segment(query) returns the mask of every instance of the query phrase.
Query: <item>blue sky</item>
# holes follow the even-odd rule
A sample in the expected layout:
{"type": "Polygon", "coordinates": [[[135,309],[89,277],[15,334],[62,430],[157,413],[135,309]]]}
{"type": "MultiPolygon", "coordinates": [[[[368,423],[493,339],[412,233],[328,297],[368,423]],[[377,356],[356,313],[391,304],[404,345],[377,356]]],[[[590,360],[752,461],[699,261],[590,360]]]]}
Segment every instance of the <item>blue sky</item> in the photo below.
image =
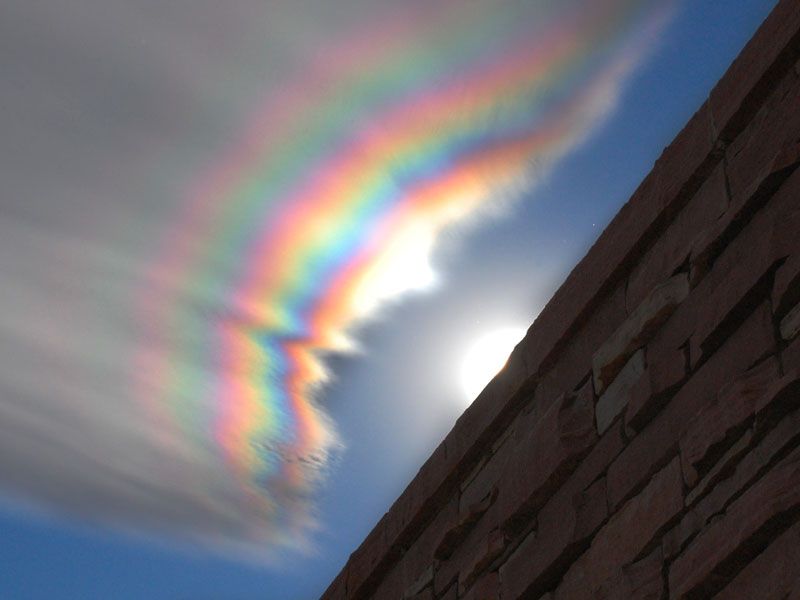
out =
{"type": "MultiPolygon", "coordinates": [[[[7,598],[306,599],[318,596],[454,423],[466,402],[457,375],[465,346],[480,335],[506,325],[528,325],[704,98],[773,6],[774,1],[744,0],[737,2],[679,2],[670,22],[623,85],[619,103],[587,140],[556,161],[551,171],[502,217],[458,235],[448,232],[432,258],[442,281],[434,290],[405,297],[382,311],[382,317],[358,329],[362,354],[333,357],[328,364],[334,376],[320,400],[345,443],[316,499],[320,530],[314,533],[311,555],[286,550],[270,565],[151,539],[137,531],[136,520],[120,524],[134,533],[125,534],[85,524],[73,508],[99,502],[83,495],[79,484],[67,499],[49,491],[49,481],[31,482],[15,476],[28,465],[23,462],[1,471],[0,483],[8,494],[7,510],[0,513],[0,596],[7,598]],[[11,501],[21,495],[45,506],[46,517],[28,501],[11,501]]],[[[106,95],[64,95],[51,106],[34,72],[46,73],[49,44],[74,35],[79,49],[80,26],[58,30],[51,40],[23,40],[24,34],[43,35],[43,25],[61,16],[44,8],[31,12],[14,1],[0,31],[13,26],[24,33],[6,36],[3,69],[15,78],[14,92],[0,92],[0,101],[22,111],[11,137],[0,143],[2,175],[26,206],[0,199],[0,224],[15,231],[14,246],[5,247],[4,275],[22,273],[39,248],[28,230],[83,232],[87,218],[115,239],[110,245],[119,255],[105,257],[118,269],[147,254],[133,226],[118,230],[108,224],[131,211],[130,197],[147,198],[134,205],[137,216],[166,193],[176,193],[195,166],[207,161],[203,141],[232,135],[238,115],[249,112],[249,98],[263,93],[244,67],[230,76],[237,94],[228,94],[224,86],[207,91],[208,105],[195,105],[192,115],[145,110],[109,109],[117,95],[129,101],[143,72],[135,62],[105,83],[106,95]],[[102,155],[69,156],[54,149],[61,131],[65,145],[73,128],[83,137],[96,135],[98,148],[116,156],[105,163],[102,155]],[[174,118],[163,127],[197,150],[176,152],[157,118],[174,118]],[[71,119],[47,123],[38,116],[69,114],[71,119]],[[119,142],[124,120],[132,120],[124,143],[119,142]],[[142,148],[155,148],[146,159],[139,157],[142,148]],[[35,47],[44,59],[33,60],[35,47]]],[[[268,42],[268,51],[278,55],[288,46],[296,51],[275,62],[276,79],[303,63],[303,44],[310,47],[325,36],[317,24],[268,42]]],[[[214,53],[195,52],[179,73],[165,74],[165,93],[181,94],[173,80],[214,69],[214,53]]],[[[89,52],[63,75],[66,80],[88,82],[100,77],[98,57],[89,52]]],[[[316,3],[306,2],[283,14],[286,24],[304,23],[302,10],[317,11],[326,27],[343,26],[316,3]]],[[[112,55],[126,43],[94,8],[87,26],[108,28],[101,39],[112,55]]],[[[243,63],[255,59],[259,26],[241,30],[243,63]]],[[[111,291],[104,319],[130,327],[111,291]]],[[[186,18],[177,20],[188,36],[209,24],[186,11],[186,18]]],[[[0,399],[17,390],[9,369],[0,372],[0,399]]],[[[7,320],[21,319],[22,308],[0,298],[7,320]]],[[[39,479],[57,471],[58,464],[35,465],[39,479]]],[[[152,41],[153,55],[179,47],[152,41]]],[[[133,40],[157,34],[145,28],[129,34],[133,40]]],[[[257,10],[251,2],[241,2],[240,15],[257,10]]],[[[125,222],[146,224],[158,219],[138,217],[125,222]]],[[[11,337],[0,348],[9,358],[11,337]]],[[[16,448],[13,444],[5,451],[13,463],[16,448]]],[[[178,13],[187,8],[177,3],[171,8],[178,13]]],[[[69,372],[59,381],[72,382],[69,372]]],[[[43,362],[43,373],[54,372],[43,362]]]]}

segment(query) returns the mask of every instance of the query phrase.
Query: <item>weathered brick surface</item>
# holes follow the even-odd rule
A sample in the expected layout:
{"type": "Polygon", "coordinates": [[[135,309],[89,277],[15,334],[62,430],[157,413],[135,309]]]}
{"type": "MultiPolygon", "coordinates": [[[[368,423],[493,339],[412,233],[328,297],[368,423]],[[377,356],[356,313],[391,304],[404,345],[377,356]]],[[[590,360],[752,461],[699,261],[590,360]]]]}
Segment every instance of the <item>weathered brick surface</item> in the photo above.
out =
{"type": "Polygon", "coordinates": [[[662,323],[666,320],[689,293],[688,275],[682,274],[671,278],[653,289],[644,301],[634,310],[630,316],[595,353],[592,360],[595,389],[596,393],[601,394],[616,376],[633,353],[645,344],[662,323]]]}
{"type": "Polygon", "coordinates": [[[677,453],[680,436],[692,422],[696,414],[710,402],[718,390],[765,355],[774,352],[774,333],[769,308],[766,302],[756,310],[709,360],[697,370],[687,382],[675,395],[660,414],[632,440],[608,470],[609,500],[612,507],[616,507],[639,488],[652,473],[677,453]]]}
{"type": "Polygon", "coordinates": [[[662,575],[663,563],[663,556],[659,547],[647,557],[635,563],[625,566],[618,570],[617,574],[608,580],[601,586],[596,595],[599,600],[660,600],[665,590],[664,580],[662,575]]]}
{"type": "Polygon", "coordinates": [[[782,600],[788,597],[791,592],[800,590],[800,523],[793,526],[779,537],[760,555],[742,570],[715,598],[722,600],[735,600],[745,598],[757,598],[761,600],[782,600]]]}
{"type": "Polygon", "coordinates": [[[670,598],[694,597],[706,598],[715,592],[738,571],[738,565],[745,564],[762,550],[768,540],[796,520],[800,514],[800,450],[795,450],[738,499],[732,503],[723,516],[706,527],[669,568],[670,598]]]}
{"type": "Polygon", "coordinates": [[[463,414],[399,498],[355,552],[323,597],[327,599],[482,600],[533,598],[552,600],[699,598],[800,598],[800,274],[800,1],[780,0],[774,11],[629,200],[543,310],[502,371],[463,414]]]}

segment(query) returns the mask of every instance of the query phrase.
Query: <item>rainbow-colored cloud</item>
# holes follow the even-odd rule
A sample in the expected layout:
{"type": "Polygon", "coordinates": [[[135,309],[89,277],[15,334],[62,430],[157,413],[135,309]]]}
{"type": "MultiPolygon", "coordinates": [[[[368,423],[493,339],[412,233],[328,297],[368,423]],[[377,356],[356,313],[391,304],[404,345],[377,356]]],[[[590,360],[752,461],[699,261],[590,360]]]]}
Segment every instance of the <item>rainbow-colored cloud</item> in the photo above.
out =
{"type": "Polygon", "coordinates": [[[310,522],[312,494],[338,437],[314,396],[327,375],[324,356],[353,348],[352,328],[401,293],[427,286],[436,278],[428,258],[440,232],[519,195],[542,171],[585,137],[609,112],[625,78],[666,18],[670,2],[659,0],[477,1],[416,3],[358,27],[269,97],[231,148],[208,173],[201,174],[175,224],[140,304],[147,341],[138,364],[142,393],[154,415],[219,467],[229,470],[233,483],[225,500],[259,517],[253,536],[281,543],[295,543],[310,522]]]}

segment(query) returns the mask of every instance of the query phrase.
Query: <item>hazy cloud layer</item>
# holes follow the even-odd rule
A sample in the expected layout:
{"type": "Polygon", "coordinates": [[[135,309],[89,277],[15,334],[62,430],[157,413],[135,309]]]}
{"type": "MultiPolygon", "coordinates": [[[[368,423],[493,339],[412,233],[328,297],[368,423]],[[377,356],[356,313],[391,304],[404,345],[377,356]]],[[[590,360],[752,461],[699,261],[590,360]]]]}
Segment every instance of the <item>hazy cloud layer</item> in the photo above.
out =
{"type": "MultiPolygon", "coordinates": [[[[291,80],[325,78],[325,52],[353,35],[397,14],[390,2],[288,0],[284,2],[187,0],[70,0],[54,3],[12,0],[0,8],[0,132],[0,181],[0,446],[0,484],[9,495],[44,508],[127,529],[139,529],[246,551],[270,545],[304,546],[306,531],[314,526],[311,490],[273,475],[265,484],[268,502],[290,507],[287,515],[250,499],[220,448],[212,419],[214,394],[208,389],[165,420],[165,397],[141,398],[149,376],[135,369],[154,342],[141,314],[141,294],[153,286],[153,270],[190,199],[199,176],[239,143],[250,122],[291,80]]],[[[571,108],[575,95],[553,93],[545,112],[563,118],[559,141],[533,158],[545,165],[573,147],[607,114],[633,64],[630,45],[608,46],[609,59],[578,74],[587,83],[564,89],[585,94],[584,103],[571,108]]],[[[628,27],[652,26],[653,2],[616,2],[635,6],[628,27]]],[[[220,306],[185,306],[195,322],[229,308],[220,297],[220,306]]],[[[529,14],[544,18],[559,11],[557,3],[541,0],[529,14]]],[[[459,2],[441,2],[435,11],[455,20],[461,12],[459,2]]],[[[181,356],[204,382],[208,363],[181,356]]],[[[528,180],[522,170],[500,173],[504,184],[528,180]]],[[[406,2],[408,14],[424,15],[430,2],[406,2]]],[[[481,126],[490,129],[506,108],[500,102],[481,126]]],[[[424,227],[426,244],[446,222],[424,227]]],[[[489,12],[505,10],[500,4],[475,2],[489,12]]],[[[500,42],[479,29],[488,50],[500,42]]],[[[506,10],[525,12],[525,3],[507,2],[506,10]]],[[[275,451],[278,464],[289,456],[275,451]]],[[[498,138],[515,132],[488,132],[498,138]]]]}

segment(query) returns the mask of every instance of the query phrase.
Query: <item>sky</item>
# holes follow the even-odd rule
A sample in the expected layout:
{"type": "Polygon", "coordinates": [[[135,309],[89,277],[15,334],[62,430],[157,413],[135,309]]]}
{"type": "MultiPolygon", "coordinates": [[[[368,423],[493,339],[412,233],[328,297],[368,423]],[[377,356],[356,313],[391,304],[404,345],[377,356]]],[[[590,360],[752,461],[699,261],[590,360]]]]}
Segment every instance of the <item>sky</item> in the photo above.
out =
{"type": "Polygon", "coordinates": [[[458,373],[473,340],[502,328],[527,326],[679,131],[772,7],[774,1],[597,0],[343,1],[169,0],[72,0],[56,3],[14,0],[0,6],[0,178],[0,595],[5,598],[268,598],[298,600],[318,597],[470,402],[458,373]]]}

